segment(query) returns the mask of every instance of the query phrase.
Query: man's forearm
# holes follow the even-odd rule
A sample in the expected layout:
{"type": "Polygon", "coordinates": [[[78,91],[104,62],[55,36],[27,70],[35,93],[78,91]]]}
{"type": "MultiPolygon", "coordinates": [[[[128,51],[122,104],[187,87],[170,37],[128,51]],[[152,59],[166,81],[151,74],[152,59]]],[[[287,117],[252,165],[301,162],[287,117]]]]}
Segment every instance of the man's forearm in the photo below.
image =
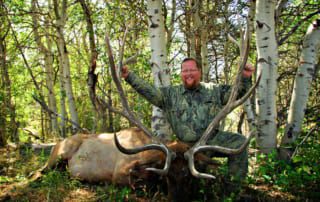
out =
{"type": "Polygon", "coordinates": [[[161,91],[147,82],[136,75],[132,72],[130,72],[125,80],[129,84],[141,95],[146,99],[152,104],[161,108],[162,108],[163,104],[163,99],[161,91]]]}

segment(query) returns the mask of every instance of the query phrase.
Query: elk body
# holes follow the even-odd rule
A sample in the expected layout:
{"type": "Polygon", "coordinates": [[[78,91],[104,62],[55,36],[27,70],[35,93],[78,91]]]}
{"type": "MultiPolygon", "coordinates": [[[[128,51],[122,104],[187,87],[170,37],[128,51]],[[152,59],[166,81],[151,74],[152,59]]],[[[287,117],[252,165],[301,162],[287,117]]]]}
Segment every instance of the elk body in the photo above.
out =
{"type": "MultiPolygon", "coordinates": [[[[148,171],[147,167],[162,168],[167,158],[163,152],[152,149],[140,152],[136,154],[128,155],[121,152],[115,143],[113,133],[104,133],[102,134],[78,134],[65,139],[57,143],[53,149],[47,163],[47,168],[53,168],[57,165],[59,161],[67,161],[68,169],[72,177],[91,182],[108,182],[120,185],[126,185],[135,186],[134,182],[142,179],[143,183],[155,184],[160,183],[165,184],[167,188],[169,198],[187,200],[191,193],[192,186],[190,178],[191,176],[188,166],[188,164],[183,155],[191,146],[177,141],[168,142],[167,147],[176,154],[173,159],[166,175],[162,177],[152,171],[148,171]]],[[[152,144],[152,139],[141,130],[137,128],[128,128],[120,131],[116,133],[116,142],[127,148],[134,148],[152,144]]],[[[211,159],[199,153],[196,157],[197,162],[204,163],[212,163],[211,159]]]]}
{"type": "MultiPolygon", "coordinates": [[[[100,134],[78,134],[65,139],[57,144],[53,149],[47,163],[47,168],[52,168],[57,164],[59,160],[66,161],[70,172],[71,176],[84,180],[92,182],[105,181],[125,185],[129,184],[130,178],[130,172],[140,165],[144,165],[148,163],[152,164],[165,158],[164,157],[161,152],[156,151],[150,152],[143,152],[133,155],[127,155],[120,152],[114,144],[114,135],[111,133],[104,133],[100,134]]],[[[134,128],[122,130],[116,134],[120,142],[128,148],[135,147],[150,143],[150,138],[143,133],[140,129],[134,128]]]]}

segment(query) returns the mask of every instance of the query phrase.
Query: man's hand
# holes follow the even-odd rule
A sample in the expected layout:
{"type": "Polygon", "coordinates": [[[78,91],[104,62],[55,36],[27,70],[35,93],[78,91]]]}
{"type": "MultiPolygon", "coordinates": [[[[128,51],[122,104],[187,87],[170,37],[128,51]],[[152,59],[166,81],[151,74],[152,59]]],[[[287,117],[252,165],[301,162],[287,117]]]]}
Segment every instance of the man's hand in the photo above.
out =
{"type": "Polygon", "coordinates": [[[129,69],[126,65],[122,67],[121,70],[121,74],[122,78],[126,79],[128,77],[129,73],[129,69]]]}
{"type": "Polygon", "coordinates": [[[244,78],[248,78],[252,76],[252,75],[255,70],[253,66],[253,65],[248,63],[248,65],[247,63],[243,70],[242,74],[244,78]]]}

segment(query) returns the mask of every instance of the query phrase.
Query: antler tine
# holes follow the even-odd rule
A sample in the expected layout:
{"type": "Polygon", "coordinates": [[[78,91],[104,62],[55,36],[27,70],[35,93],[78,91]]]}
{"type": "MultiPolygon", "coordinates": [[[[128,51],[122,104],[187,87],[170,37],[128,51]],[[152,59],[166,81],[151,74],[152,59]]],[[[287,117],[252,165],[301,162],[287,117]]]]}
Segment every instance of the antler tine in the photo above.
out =
{"type": "Polygon", "coordinates": [[[122,153],[130,155],[135,154],[148,150],[157,150],[161,151],[166,154],[166,163],[163,169],[151,168],[146,168],[146,170],[152,171],[160,175],[166,175],[171,165],[171,158],[174,159],[176,155],[175,153],[170,151],[166,145],[162,144],[150,144],[139,147],[128,149],[130,148],[125,148],[120,144],[116,134],[115,132],[114,137],[115,143],[117,147],[122,153]]]}
{"type": "Polygon", "coordinates": [[[240,105],[249,97],[260,81],[261,76],[260,74],[257,81],[243,97],[235,102],[231,103],[230,103],[229,107],[224,107],[217,115],[214,119],[209,125],[204,134],[197,143],[194,144],[194,146],[184,153],[184,158],[188,160],[188,163],[189,169],[193,176],[200,178],[215,179],[214,175],[199,172],[195,169],[194,160],[194,155],[198,152],[212,150],[210,151],[215,151],[226,154],[236,154],[242,152],[243,150],[248,144],[254,133],[252,131],[250,135],[239,149],[232,149],[224,147],[217,146],[203,145],[206,143],[207,139],[212,133],[212,131],[216,128],[220,121],[222,119],[231,111],[235,108],[240,105]]]}
{"type": "MultiPolygon", "coordinates": [[[[105,38],[107,49],[108,57],[110,65],[111,72],[112,78],[116,86],[120,96],[122,105],[124,109],[122,113],[127,119],[133,123],[147,134],[151,139],[154,143],[154,144],[149,145],[145,145],[142,151],[149,149],[155,149],[164,152],[166,156],[166,160],[165,165],[163,169],[149,168],[147,169],[163,175],[167,173],[171,164],[172,159],[175,155],[168,149],[166,145],[162,143],[159,139],[152,135],[152,133],[141,123],[139,119],[137,119],[130,109],[121,84],[116,72],[116,68],[112,51],[112,49],[108,35],[106,34],[105,38]]],[[[120,151],[124,153],[130,154],[134,154],[133,152],[121,146],[115,134],[115,141],[117,141],[117,145],[120,151]]],[[[120,65],[122,62],[122,58],[120,58],[120,65]]]]}
{"type": "MultiPolygon", "coordinates": [[[[239,69],[236,77],[235,84],[233,84],[228,102],[216,116],[209,125],[197,143],[194,144],[184,155],[188,162],[189,168],[192,174],[196,177],[202,178],[215,179],[213,175],[198,172],[195,168],[194,161],[194,155],[198,152],[206,150],[221,151],[228,151],[229,153],[230,149],[217,146],[206,146],[205,144],[219,124],[220,121],[224,118],[234,109],[243,103],[251,94],[257,85],[260,80],[260,75],[258,80],[242,98],[236,101],[241,80],[242,72],[246,64],[248,58],[249,50],[249,30],[248,32],[249,27],[247,26],[246,34],[245,34],[243,46],[244,46],[244,53],[241,57],[241,61],[239,69]]],[[[244,143],[249,142],[249,139],[244,143]]],[[[246,148],[246,145],[242,147],[246,148]]]]}
{"type": "Polygon", "coordinates": [[[228,155],[236,155],[244,151],[250,142],[255,133],[256,132],[252,131],[249,136],[245,141],[239,148],[235,149],[227,148],[228,147],[223,147],[215,145],[205,145],[197,147],[195,151],[197,152],[206,151],[212,151],[222,153],[228,155]]]}
{"type": "Polygon", "coordinates": [[[107,34],[105,38],[107,47],[109,63],[110,63],[111,75],[114,82],[119,93],[122,105],[124,109],[124,113],[128,116],[126,117],[135,124],[145,132],[148,136],[152,137],[152,135],[150,131],[137,119],[136,119],[134,115],[129,108],[129,105],[126,98],[125,97],[123,89],[120,81],[119,78],[116,73],[116,68],[112,51],[109,38],[107,34]]]}
{"type": "MultiPolygon", "coordinates": [[[[191,156],[187,157],[188,161],[189,169],[193,176],[197,177],[198,178],[215,179],[217,178],[213,175],[205,173],[202,173],[196,170],[194,163],[194,157],[195,153],[203,151],[211,151],[218,152],[229,155],[235,155],[240,153],[244,151],[250,142],[255,133],[256,132],[251,132],[249,136],[246,140],[241,146],[241,147],[237,149],[233,149],[219,146],[215,145],[206,145],[195,147],[189,155],[191,156]]],[[[189,149],[188,153],[190,151],[189,149]]]]}

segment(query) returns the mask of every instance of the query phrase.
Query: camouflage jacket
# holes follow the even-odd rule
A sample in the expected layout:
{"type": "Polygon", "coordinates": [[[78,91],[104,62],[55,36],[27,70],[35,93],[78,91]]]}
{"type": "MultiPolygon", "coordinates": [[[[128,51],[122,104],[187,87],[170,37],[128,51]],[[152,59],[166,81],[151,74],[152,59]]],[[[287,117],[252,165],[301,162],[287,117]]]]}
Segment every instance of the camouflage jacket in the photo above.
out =
{"type": "MultiPolygon", "coordinates": [[[[157,88],[142,79],[133,73],[131,71],[126,79],[126,80],[139,94],[146,98],[149,102],[163,110],[167,119],[169,122],[176,136],[181,140],[187,142],[193,142],[197,141],[218,112],[228,100],[231,88],[229,85],[216,85],[212,83],[200,83],[198,88],[191,90],[186,89],[183,85],[163,87],[157,88]]],[[[239,96],[243,96],[250,85],[250,79],[243,78],[241,92],[239,92],[239,96]]]]}

